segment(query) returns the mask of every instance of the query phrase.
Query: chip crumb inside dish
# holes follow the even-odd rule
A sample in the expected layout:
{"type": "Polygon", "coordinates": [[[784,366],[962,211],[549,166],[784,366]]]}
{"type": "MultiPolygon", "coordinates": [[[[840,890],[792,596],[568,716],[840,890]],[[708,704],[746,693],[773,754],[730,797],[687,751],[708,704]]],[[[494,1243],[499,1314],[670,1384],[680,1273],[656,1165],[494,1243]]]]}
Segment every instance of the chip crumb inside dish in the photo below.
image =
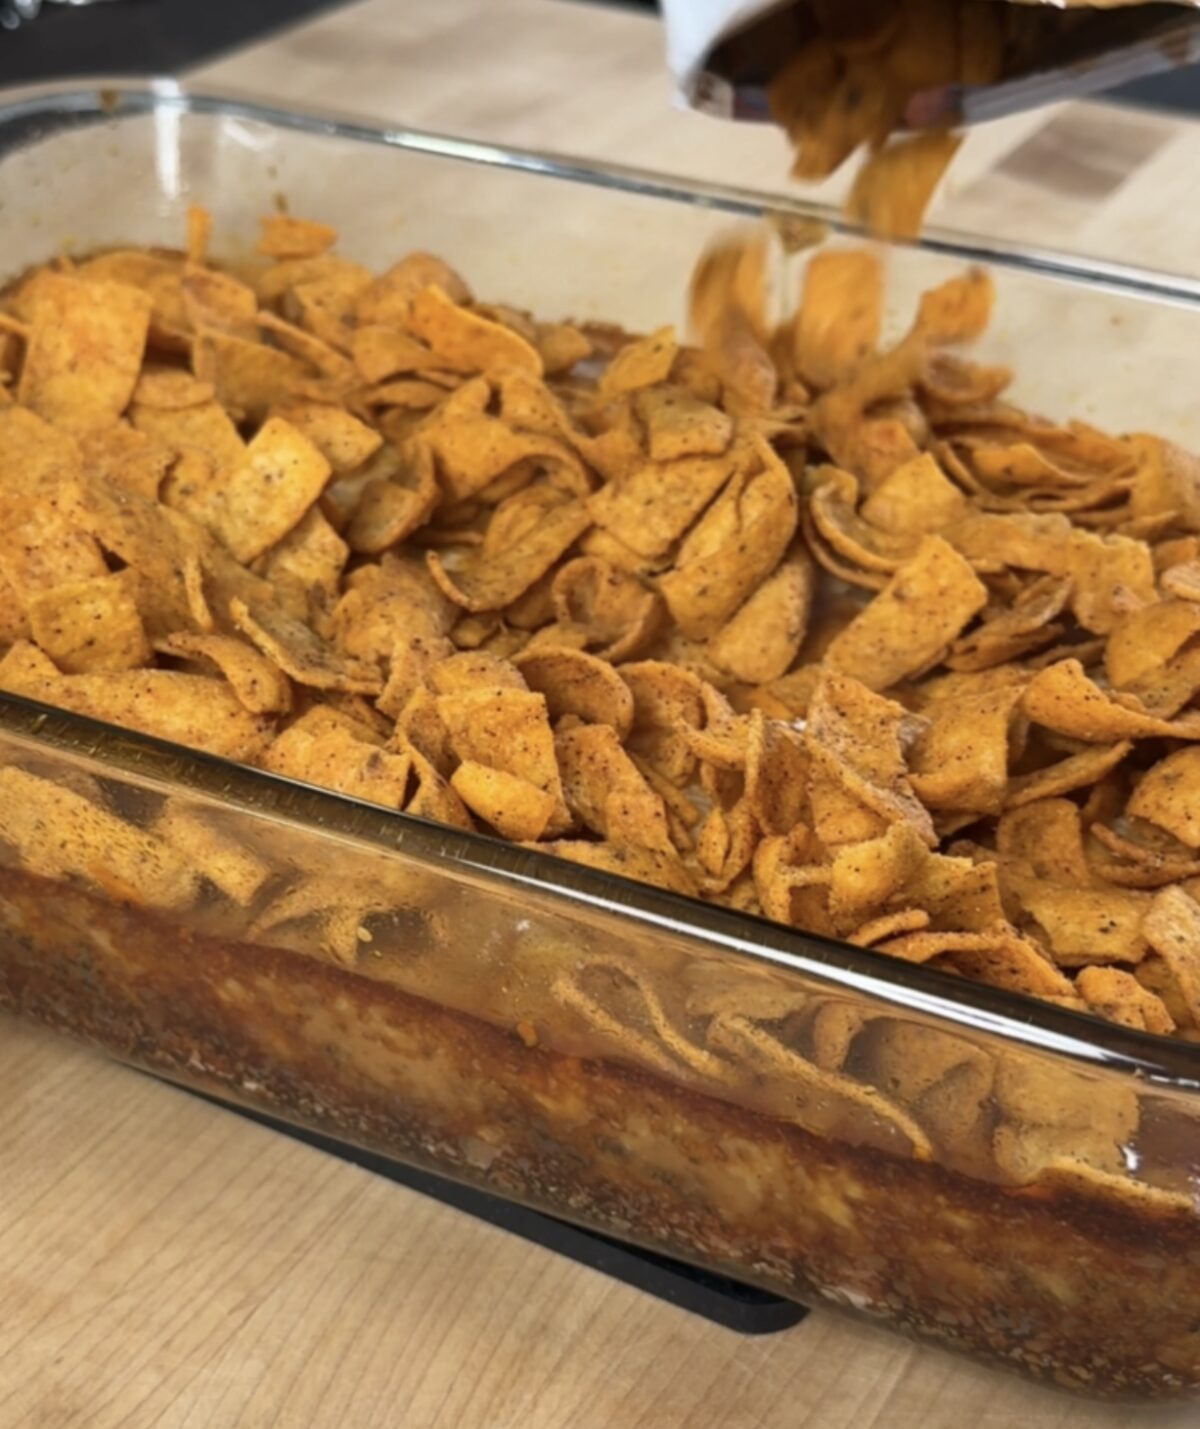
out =
{"type": "MultiPolygon", "coordinates": [[[[797,309],[778,322],[768,313],[765,241],[727,241],[704,257],[691,283],[692,330],[629,334],[476,299],[462,277],[431,254],[409,254],[379,276],[338,255],[328,225],[279,215],[265,220],[259,258],[229,273],[209,258],[209,223],[193,212],[187,253],[125,251],[29,272],[0,298],[0,506],[0,688],[386,806],[512,839],[576,861],[1154,1033],[1200,1041],[1200,461],[1166,441],[1026,413],[1003,398],[1009,374],[961,355],[986,327],[994,294],[987,274],[968,271],[926,294],[903,337],[881,346],[884,274],[874,253],[825,247],[812,258],[797,309]]],[[[22,860],[84,876],[110,848],[109,886],[175,907],[196,895],[196,878],[163,832],[118,834],[119,816],[69,789],[5,830],[22,860]],[[53,852],[45,819],[66,820],[70,838],[53,852]]],[[[255,861],[207,836],[201,869],[245,899],[263,882],[255,861]]],[[[45,781],[10,770],[10,781],[35,795],[45,781]]]]}

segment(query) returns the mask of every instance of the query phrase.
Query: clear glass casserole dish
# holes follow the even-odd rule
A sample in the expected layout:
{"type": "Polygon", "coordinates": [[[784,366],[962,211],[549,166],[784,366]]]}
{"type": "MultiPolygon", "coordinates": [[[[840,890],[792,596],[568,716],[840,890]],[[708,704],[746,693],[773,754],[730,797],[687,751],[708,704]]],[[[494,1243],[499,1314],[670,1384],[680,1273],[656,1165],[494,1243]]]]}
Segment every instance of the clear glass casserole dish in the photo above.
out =
{"type": "MultiPolygon", "coordinates": [[[[125,1061],[810,1303],[830,1303],[1084,1393],[1143,1398],[1196,1392],[1200,1377],[1200,1047],[1138,1033],[674,895],[0,695],[0,1006],[91,1040],[125,1061]],[[45,834],[33,843],[5,839],[6,809],[19,799],[45,834]],[[59,838],[83,794],[100,813],[86,838],[59,838]],[[188,827],[189,866],[162,862],[167,829],[188,827]]],[[[195,96],[168,84],[29,91],[0,106],[0,190],[6,278],[60,246],[178,243],[188,203],[207,204],[227,244],[252,243],[257,217],[280,192],[293,210],[338,223],[345,253],[378,266],[410,247],[441,253],[484,290],[548,316],[600,317],[645,330],[673,319],[694,257],[731,216],[812,211],[762,195],[674,187],[664,180],[195,96]]],[[[1017,394],[1045,410],[1197,442],[1181,386],[1200,326],[1200,288],[1180,279],[934,238],[892,256],[892,299],[898,307],[967,258],[995,266],[999,315],[985,352],[1019,371],[1017,394]]],[[[795,288],[795,258],[779,258],[779,287],[795,288]]]]}

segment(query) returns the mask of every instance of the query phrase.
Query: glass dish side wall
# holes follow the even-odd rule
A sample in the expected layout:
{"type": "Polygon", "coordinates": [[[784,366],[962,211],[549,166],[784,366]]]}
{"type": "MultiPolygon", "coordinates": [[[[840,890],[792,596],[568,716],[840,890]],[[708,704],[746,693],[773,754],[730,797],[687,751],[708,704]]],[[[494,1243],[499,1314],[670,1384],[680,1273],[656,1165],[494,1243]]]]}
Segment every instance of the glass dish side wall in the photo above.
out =
{"type": "MultiPolygon", "coordinates": [[[[90,93],[56,86],[0,111],[0,205],[20,223],[6,223],[0,282],[60,249],[79,252],[125,244],[180,246],[189,203],[210,208],[220,255],[234,259],[252,252],[261,214],[284,202],[292,213],[329,217],[340,230],[339,252],[381,268],[413,248],[434,251],[460,269],[480,295],[552,316],[622,323],[643,330],[683,319],[688,277],[705,243],[738,223],[798,210],[838,226],[837,213],[767,195],[683,184],[658,176],[601,169],[534,155],[512,155],[477,144],[381,130],[188,95],[172,82],[120,85],[90,93]],[[96,203],[97,196],[118,192],[120,204],[96,203]]],[[[1013,363],[1015,400],[1050,414],[1094,420],[1114,430],[1146,429],[1200,447],[1200,424],[1183,384],[1163,383],[1161,373],[1187,371],[1200,318],[1200,281],[1044,252],[1024,252],[982,237],[973,244],[949,236],[889,250],[888,291],[892,331],[903,330],[921,291],[975,261],[992,264],[998,291],[995,320],[978,349],[983,360],[1013,363]]],[[[805,256],[778,261],[776,285],[780,303],[794,303],[805,256]]]]}
{"type": "MultiPolygon", "coordinates": [[[[32,732],[17,703],[6,701],[0,771],[44,833],[0,827],[0,999],[29,1016],[82,1033],[127,1059],[805,1299],[824,1298],[1079,1389],[1126,1394],[1178,1393],[1200,1384],[1200,1341],[1190,1325],[1200,1267],[1195,1200],[1200,1149],[1195,1095],[1136,1082],[1122,1066],[1085,1068],[1061,1054],[1069,1034],[1029,1051],[999,1017],[973,1031],[949,1021],[898,979],[842,981],[733,954],[714,937],[707,909],[679,904],[673,919],[644,916],[665,900],[630,886],[591,902],[557,892],[532,859],[486,878],[435,852],[458,838],[375,813],[373,844],[348,836],[363,811],[329,795],[295,818],[275,781],[229,771],[230,797],[200,791],[182,755],[171,778],[133,775],[115,755],[120,739],[70,747],[32,732]],[[151,888],[129,876],[149,846],[158,875],[151,888]],[[258,814],[231,797],[245,778],[258,814]]],[[[695,253],[730,220],[708,208],[272,126],[259,118],[167,108],[92,129],[67,129],[0,158],[0,201],[30,221],[6,225],[6,261],[17,270],[67,237],[81,250],[118,242],[177,243],[187,202],[207,202],[234,243],[250,244],[266,193],[286,192],[294,211],[341,219],[346,252],[381,265],[408,247],[436,248],[461,266],[479,291],[555,314],[614,317],[643,328],[673,318],[695,253]],[[96,192],[133,189],[120,207],[95,204],[96,192]]],[[[1161,354],[1182,354],[1198,319],[1192,308],[1079,289],[1014,269],[1001,275],[999,325],[987,355],[1019,354],[1027,398],[1044,409],[1151,427],[1188,439],[1188,417],[1161,379],[1161,354]],[[1091,379],[1098,342],[1116,316],[1123,344],[1091,379]]],[[[951,268],[936,252],[894,257],[898,311],[951,268]]],[[[1108,1029],[1060,1016],[1078,1039],[1114,1040],[1108,1029]]],[[[744,919],[746,941],[781,937],[744,919]]],[[[788,934],[787,945],[823,956],[816,943],[788,934]]],[[[606,880],[572,871],[584,889],[606,880]]]]}
{"type": "MultiPolygon", "coordinates": [[[[586,902],[428,857],[438,831],[393,832],[394,849],[307,819],[245,808],[236,770],[223,800],[11,732],[0,739],[0,797],[27,810],[0,838],[0,1006],[85,1038],[142,1067],[807,1301],[826,1301],[1089,1393],[1162,1395],[1200,1386],[1200,1345],[1191,1314],[1200,1285],[1200,1244],[1192,1195],[1200,1142],[1196,1099],[933,1019],[895,1001],[727,952],[698,930],[653,928],[615,900],[586,902]]],[[[410,822],[349,806],[343,826],[378,832],[410,822]]]]}

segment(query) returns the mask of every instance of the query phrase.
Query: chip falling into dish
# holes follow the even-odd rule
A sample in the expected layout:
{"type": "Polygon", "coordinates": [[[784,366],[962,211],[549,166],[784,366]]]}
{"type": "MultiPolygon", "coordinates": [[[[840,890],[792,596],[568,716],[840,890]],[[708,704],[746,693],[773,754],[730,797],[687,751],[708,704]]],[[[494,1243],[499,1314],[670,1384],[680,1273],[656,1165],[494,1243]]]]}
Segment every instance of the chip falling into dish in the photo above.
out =
{"type": "Polygon", "coordinates": [[[913,239],[968,127],[1078,99],[1191,63],[1200,57],[1200,20],[1193,0],[1162,4],[1140,1],[1095,5],[1069,0],[819,0],[713,0],[702,6],[687,0],[663,0],[669,57],[684,104],[725,119],[772,122],[784,129],[794,150],[793,178],[809,182],[823,180],[850,162],[860,162],[844,205],[849,220],[885,238],[913,239]]]}

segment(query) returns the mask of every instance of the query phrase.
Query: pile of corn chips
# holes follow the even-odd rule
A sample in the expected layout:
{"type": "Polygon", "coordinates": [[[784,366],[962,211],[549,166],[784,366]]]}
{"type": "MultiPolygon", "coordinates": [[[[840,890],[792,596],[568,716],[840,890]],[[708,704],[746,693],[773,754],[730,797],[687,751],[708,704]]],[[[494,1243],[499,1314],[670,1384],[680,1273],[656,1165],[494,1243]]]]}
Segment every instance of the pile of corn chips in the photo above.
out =
{"type": "MultiPolygon", "coordinates": [[[[9,288],[0,307],[0,649],[0,689],[448,824],[492,832],[575,861],[1147,1030],[1200,1040],[1200,464],[1167,442],[1033,417],[1002,399],[1010,374],[951,352],[987,326],[992,282],[973,270],[927,293],[903,340],[881,351],[882,270],[866,251],[821,251],[810,260],[797,312],[776,324],[767,317],[765,241],[734,241],[707,254],[692,280],[692,345],[669,327],[639,338],[610,327],[547,321],[473,297],[463,278],[434,256],[415,252],[378,277],[333,251],[334,229],[280,214],[264,220],[259,260],[235,271],[208,261],[208,215],[192,212],[186,252],[128,250],[47,264],[9,288]]],[[[86,877],[108,845],[107,887],[145,902],[188,900],[202,873],[236,898],[262,871],[175,829],[134,832],[90,796],[5,768],[6,838],[37,871],[86,877]]]]}
{"type": "Polygon", "coordinates": [[[962,139],[941,128],[890,141],[892,135],[920,117],[909,112],[914,99],[950,87],[987,85],[1016,70],[1056,39],[1077,17],[1063,17],[1055,7],[966,0],[809,0],[797,9],[804,37],[768,88],[772,117],[787,133],[796,150],[793,176],[811,181],[829,176],[861,146],[869,150],[848,197],[847,214],[873,231],[895,237],[916,237],[929,203],[962,139]]]}

